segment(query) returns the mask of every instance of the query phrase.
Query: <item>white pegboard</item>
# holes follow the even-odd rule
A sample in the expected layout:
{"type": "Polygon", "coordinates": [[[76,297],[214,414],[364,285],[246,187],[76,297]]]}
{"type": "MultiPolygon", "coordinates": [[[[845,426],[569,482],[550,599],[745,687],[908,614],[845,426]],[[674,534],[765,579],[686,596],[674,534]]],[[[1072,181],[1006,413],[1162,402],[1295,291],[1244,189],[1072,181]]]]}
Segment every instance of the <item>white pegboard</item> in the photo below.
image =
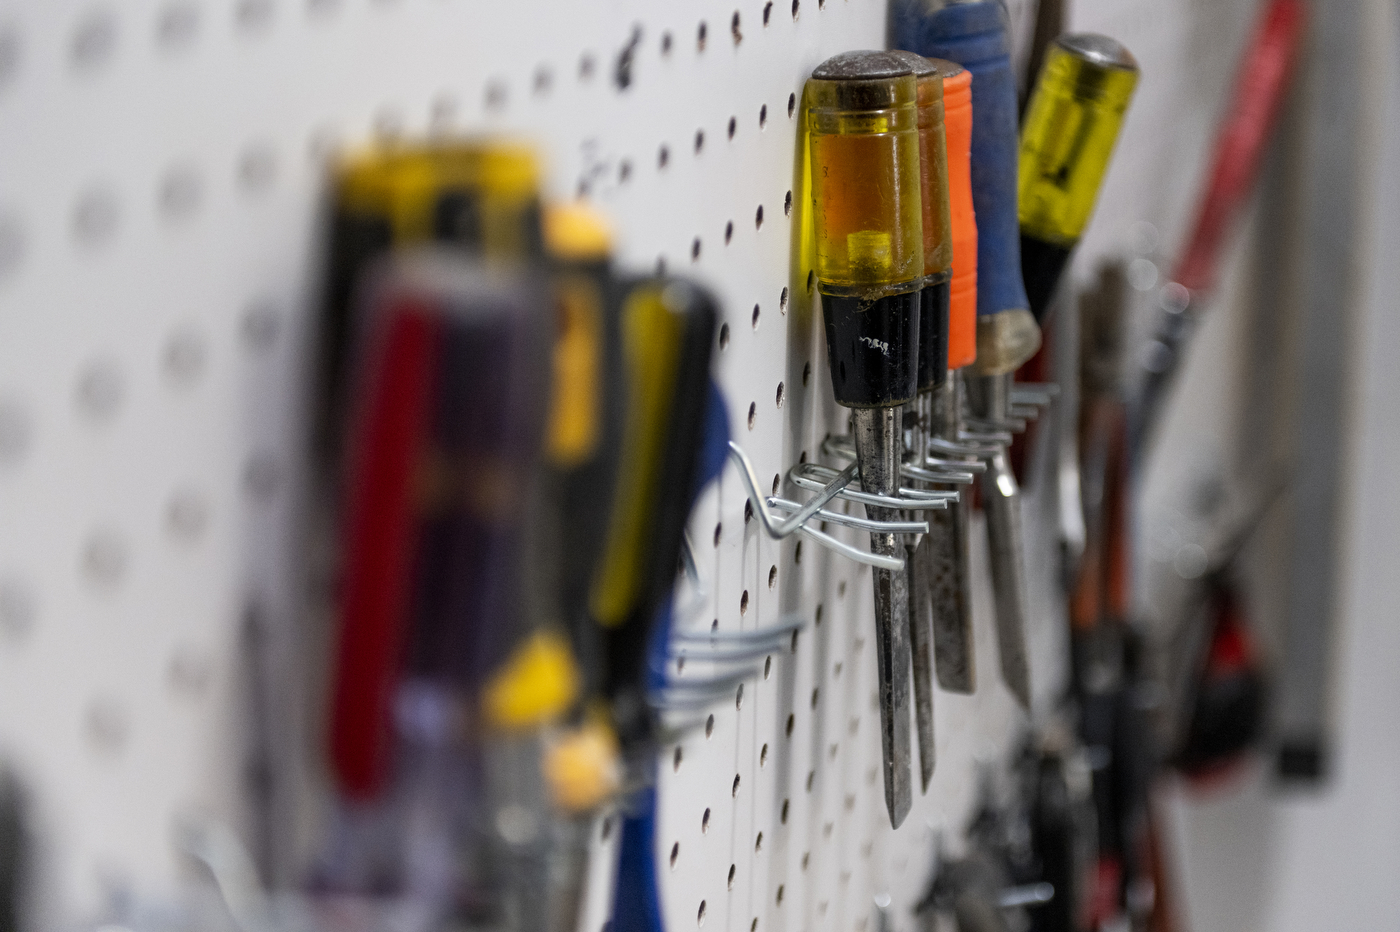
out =
{"type": "MultiPolygon", "coordinates": [[[[304,496],[306,349],[312,327],[316,215],[328,152],[375,137],[498,131],[535,139],[547,161],[550,196],[589,196],[614,218],[622,266],[690,274],[716,290],[725,311],[715,365],[735,434],[763,477],[780,475],[845,422],[830,396],[821,331],[790,245],[797,98],[810,68],[837,51],[885,44],[882,0],[795,0],[691,3],[421,0],[79,1],[0,3],[0,752],[15,762],[33,794],[41,860],[40,916],[45,927],[95,916],[114,892],[161,902],[190,879],[172,841],[174,819],[207,812],[247,832],[244,622],[252,606],[270,624],[278,679],[289,685],[285,711],[314,710],[288,726],[306,761],[292,798],[306,804],[317,788],[316,682],[296,653],[317,615],[298,547],[304,496]]],[[[973,795],[973,761],[999,759],[1022,719],[997,677],[981,537],[974,538],[978,693],[936,696],[938,772],[900,831],[888,829],[879,777],[869,572],[807,544],[769,542],[743,515],[743,490],[732,471],[698,503],[690,528],[719,629],[755,628],[796,610],[810,625],[736,701],[712,709],[715,724],[662,751],[658,854],[670,927],[719,929],[866,930],[873,891],[892,892],[900,929],[926,877],[933,829],[955,844],[973,795]]],[[[1136,219],[1150,187],[1131,174],[1149,162],[1150,121],[1180,104],[1179,83],[1157,83],[1148,67],[1139,97],[1161,101],[1130,119],[1095,251],[1112,251],[1136,219]]],[[[1171,5],[1137,3],[1110,13],[1127,43],[1155,41],[1167,59],[1194,44],[1160,39],[1163,24],[1199,23],[1171,5]]],[[[1037,697],[1046,698],[1061,675],[1050,613],[1032,631],[1037,697]]],[[[318,812],[301,805],[291,850],[304,851],[318,812]]],[[[1045,560],[1030,560],[1040,601],[1054,584],[1045,560]]],[[[1071,23],[1094,28],[1090,4],[1071,23]]]]}

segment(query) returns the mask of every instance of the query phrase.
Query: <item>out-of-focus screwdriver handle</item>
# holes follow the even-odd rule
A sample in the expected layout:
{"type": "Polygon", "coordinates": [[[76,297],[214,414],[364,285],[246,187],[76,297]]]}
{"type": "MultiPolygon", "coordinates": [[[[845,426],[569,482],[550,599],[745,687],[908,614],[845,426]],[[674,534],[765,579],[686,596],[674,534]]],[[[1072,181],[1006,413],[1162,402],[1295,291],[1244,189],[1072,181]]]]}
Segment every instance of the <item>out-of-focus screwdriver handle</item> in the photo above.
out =
{"type": "Polygon", "coordinates": [[[971,73],[956,63],[948,62],[948,71],[944,79],[944,105],[953,261],[949,306],[948,369],[959,369],[972,364],[977,356],[976,335],[978,232],[971,186],[971,151],[973,112],[971,73]]]}
{"type": "Polygon", "coordinates": [[[1028,310],[1029,304],[1022,281],[1017,210],[1017,102],[1007,26],[1001,5],[993,0],[948,5],[923,19],[905,20],[912,32],[902,44],[919,54],[956,61],[972,74],[971,182],[978,227],[978,358],[974,366],[975,374],[990,375],[1013,371],[1039,348],[1040,332],[1028,310]]]}
{"type": "Polygon", "coordinates": [[[1106,36],[1085,33],[1062,36],[1052,43],[1027,108],[1020,143],[1018,201],[1023,277],[1032,312],[1038,322],[1044,317],[1070,253],[1088,223],[1138,77],[1137,62],[1122,44],[1106,36]]]}
{"type": "Polygon", "coordinates": [[[713,299],[701,289],[679,280],[657,279],[634,286],[623,303],[620,322],[627,403],[611,519],[589,598],[590,617],[603,630],[604,648],[602,688],[612,707],[615,727],[625,750],[642,746],[651,734],[647,706],[649,642],[659,611],[671,592],[696,479],[707,399],[710,353],[717,312],[713,299]]]}

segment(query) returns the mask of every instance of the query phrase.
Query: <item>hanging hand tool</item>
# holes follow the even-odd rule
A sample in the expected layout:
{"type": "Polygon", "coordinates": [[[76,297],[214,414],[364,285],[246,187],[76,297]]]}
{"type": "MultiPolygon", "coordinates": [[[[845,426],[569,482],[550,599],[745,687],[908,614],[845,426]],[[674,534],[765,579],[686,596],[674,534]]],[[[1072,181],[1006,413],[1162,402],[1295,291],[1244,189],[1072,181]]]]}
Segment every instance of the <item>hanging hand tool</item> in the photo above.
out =
{"type": "Polygon", "coordinates": [[[611,724],[618,737],[632,795],[625,805],[611,926],[619,932],[659,932],[661,911],[655,868],[655,693],[664,687],[672,592],[681,555],[685,524],[701,481],[718,472],[724,461],[724,438],[711,439],[721,428],[711,428],[717,395],[708,389],[710,355],[717,312],[713,299],[704,291],[677,279],[658,279],[637,284],[623,302],[621,322],[626,405],[614,505],[589,600],[590,615],[604,635],[602,694],[609,703],[611,724]]]}
{"type": "MultiPolygon", "coordinates": [[[[852,409],[853,433],[863,490],[893,496],[899,489],[901,438],[898,409],[916,398],[920,297],[924,266],[916,78],[899,58],[884,52],[855,52],[838,55],[819,65],[807,83],[804,97],[809,130],[817,282],[822,305],[835,401],[852,409]]],[[[906,573],[874,568],[875,619],[886,804],[893,827],[901,824],[913,802],[910,782],[908,597],[906,573]]],[[[871,550],[890,557],[901,553],[895,534],[872,534],[871,550]]],[[[895,520],[895,510],[867,505],[867,515],[876,520],[895,520]]]]}
{"type": "Polygon", "coordinates": [[[1117,41],[1098,34],[1072,34],[1059,37],[1047,50],[1044,66],[1028,104],[1020,142],[1018,207],[1022,274],[1032,314],[1041,323],[1070,254],[1087,224],[1138,78],[1138,65],[1129,51],[1117,41]]]}
{"type": "MultiPolygon", "coordinates": [[[[1016,219],[1017,161],[1016,90],[1010,62],[1008,31],[1002,6],[992,0],[949,5],[926,17],[908,21],[909,35],[895,37],[917,52],[958,62],[971,72],[973,112],[971,182],[978,227],[977,356],[968,381],[968,405],[981,426],[1003,431],[1008,425],[1011,373],[1034,354],[1040,345],[1040,330],[1031,313],[1021,277],[1018,228],[1016,219]]],[[[980,487],[986,513],[1002,675],[1020,704],[1030,707],[1030,685],[1024,633],[1027,611],[1023,544],[1020,523],[1020,494],[1003,446],[990,456],[980,487]]]]}
{"type": "MultiPolygon", "coordinates": [[[[972,123],[971,73],[956,63],[933,58],[943,75],[948,184],[953,254],[948,313],[947,358],[943,384],[933,392],[930,431],[944,453],[977,453],[962,446],[962,370],[976,360],[976,314],[977,230],[973,207],[970,158],[972,123]]],[[[927,581],[930,588],[936,671],[939,683],[946,690],[969,694],[975,689],[969,550],[971,503],[965,494],[944,512],[929,513],[927,581]]]]}
{"type": "Polygon", "coordinates": [[[501,780],[481,782],[499,762],[484,742],[487,735],[531,729],[568,708],[574,687],[566,675],[536,678],[528,695],[493,685],[525,648],[526,670],[568,669],[567,644],[529,596],[531,503],[536,500],[549,379],[547,369],[552,320],[545,295],[517,268],[488,268],[456,248],[439,246],[395,254],[367,279],[357,302],[357,340],[345,458],[344,565],[330,722],[331,762],[343,803],[320,869],[319,885],[353,892],[387,885],[434,910],[471,910],[500,898],[492,876],[502,862],[489,833],[501,780]]]}
{"type": "MultiPolygon", "coordinates": [[[[952,271],[952,242],[944,120],[943,81],[950,64],[940,65],[913,53],[890,52],[907,64],[917,80],[923,240],[924,280],[920,295],[917,388],[917,405],[911,413],[912,465],[922,468],[928,467],[928,432],[932,419],[932,396],[946,379],[949,300],[952,271]]],[[[935,765],[933,706],[932,579],[934,544],[927,535],[905,537],[909,634],[913,668],[913,686],[916,732],[919,747],[921,788],[926,793],[935,765]]]]}

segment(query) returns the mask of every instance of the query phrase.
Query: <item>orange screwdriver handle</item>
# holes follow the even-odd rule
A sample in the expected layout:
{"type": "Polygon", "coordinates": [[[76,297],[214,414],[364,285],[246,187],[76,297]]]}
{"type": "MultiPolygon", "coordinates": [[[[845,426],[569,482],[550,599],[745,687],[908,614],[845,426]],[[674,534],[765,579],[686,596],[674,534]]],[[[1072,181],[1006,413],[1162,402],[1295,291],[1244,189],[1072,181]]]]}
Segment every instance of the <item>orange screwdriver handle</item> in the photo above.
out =
{"type": "Polygon", "coordinates": [[[964,68],[944,79],[944,116],[947,145],[947,165],[953,253],[952,277],[949,312],[948,369],[956,369],[969,365],[976,360],[977,250],[977,231],[971,188],[971,140],[972,120],[971,73],[964,68]]]}

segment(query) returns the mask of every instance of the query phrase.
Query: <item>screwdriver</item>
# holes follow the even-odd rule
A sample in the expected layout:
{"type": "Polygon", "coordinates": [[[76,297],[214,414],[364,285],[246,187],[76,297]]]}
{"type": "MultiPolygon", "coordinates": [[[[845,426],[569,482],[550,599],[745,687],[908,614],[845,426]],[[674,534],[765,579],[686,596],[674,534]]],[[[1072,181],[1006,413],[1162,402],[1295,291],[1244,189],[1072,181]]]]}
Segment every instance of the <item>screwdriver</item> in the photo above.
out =
{"type": "Polygon", "coordinates": [[[652,723],[647,703],[648,679],[647,649],[658,613],[671,594],[697,477],[699,445],[704,436],[711,343],[718,313],[713,299],[703,290],[680,279],[656,279],[638,283],[628,293],[622,307],[621,327],[626,403],[613,506],[589,596],[589,615],[603,631],[603,693],[610,706],[614,727],[629,764],[636,764],[641,749],[650,747],[652,723]]]}
{"type": "Polygon", "coordinates": [[[702,459],[716,459],[704,446],[715,395],[709,388],[709,366],[718,311],[711,295],[683,280],[662,278],[635,283],[622,303],[621,330],[626,405],[614,503],[589,599],[590,616],[604,634],[602,697],[606,699],[632,794],[622,826],[611,926],[619,932],[642,932],[660,929],[659,890],[655,873],[655,723],[649,696],[658,683],[670,625],[670,604],[688,516],[701,480],[714,469],[703,467],[702,459]]]}
{"type": "MultiPolygon", "coordinates": [[[[893,51],[915,75],[917,81],[924,267],[924,282],[920,293],[917,389],[918,399],[912,422],[912,447],[915,466],[926,467],[928,459],[927,431],[931,421],[933,392],[942,386],[946,376],[949,297],[952,272],[952,250],[943,95],[944,70],[937,63],[909,52],[893,51]]],[[[919,746],[921,789],[926,792],[935,767],[933,704],[933,648],[931,642],[932,610],[929,572],[933,544],[927,535],[905,537],[909,634],[912,658],[915,731],[919,746]]]]}
{"type": "MultiPolygon", "coordinates": [[[[923,54],[959,62],[972,73],[973,114],[971,180],[978,226],[977,355],[967,383],[969,407],[983,425],[1000,431],[1006,423],[1012,373],[1036,352],[1040,343],[1039,327],[1031,313],[1021,278],[1016,206],[1017,178],[1017,135],[1015,82],[1010,63],[1008,30],[1002,6],[990,0],[949,5],[926,17],[906,20],[910,40],[903,43],[923,54]]],[[[1027,602],[1018,487],[1003,445],[990,456],[981,484],[986,514],[1002,676],[1021,705],[1029,707],[1030,689],[1024,632],[1027,602]]]]}
{"type": "MultiPolygon", "coordinates": [[[[455,247],[421,246],[391,255],[364,279],[355,307],[360,334],[348,385],[355,404],[347,423],[342,531],[343,565],[329,720],[330,761],[341,801],[344,831],[332,836],[321,882],[337,889],[361,890],[386,883],[442,909],[475,884],[491,892],[491,843],[470,827],[475,808],[491,803],[489,788],[453,786],[487,762],[461,725],[491,718],[480,710],[487,686],[522,644],[551,634],[527,597],[529,505],[535,496],[547,397],[550,318],[544,294],[522,269],[488,268],[455,247]],[[445,865],[446,854],[400,860],[382,836],[388,824],[406,850],[459,851],[445,865]],[[433,814],[429,820],[402,818],[401,808],[433,814]],[[465,873],[464,883],[446,883],[444,876],[465,873]]],[[[556,711],[571,701],[565,681],[550,701],[556,711]]],[[[545,658],[561,653],[545,640],[545,658]]]]}
{"type": "MultiPolygon", "coordinates": [[[[907,64],[890,52],[845,52],[818,65],[804,91],[809,137],[817,284],[821,298],[835,401],[851,410],[860,482],[866,492],[895,496],[899,486],[901,455],[900,407],[914,400],[917,392],[920,295],[924,272],[917,81],[907,64]]],[[[909,715],[910,654],[906,573],[876,568],[873,573],[885,796],[892,827],[900,826],[911,806],[909,715]]],[[[900,556],[895,534],[871,534],[872,553],[900,556]]],[[[867,515],[874,520],[897,520],[897,510],[867,505],[867,515]]]]}
{"type": "MultiPolygon", "coordinates": [[[[962,377],[959,371],[976,360],[976,320],[977,228],[973,208],[970,156],[972,121],[971,74],[960,65],[940,59],[930,59],[943,73],[944,119],[947,143],[947,168],[953,253],[948,316],[947,361],[942,387],[933,393],[932,433],[945,442],[944,451],[957,452],[962,432],[962,377]]],[[[932,614],[936,673],[942,689],[970,694],[975,686],[969,553],[971,502],[966,494],[943,511],[931,511],[927,515],[931,527],[925,556],[932,614]]]]}
{"type": "Polygon", "coordinates": [[[1031,311],[1038,322],[1042,320],[1068,258],[1089,219],[1138,78],[1138,65],[1124,45],[1106,36],[1085,33],[1061,36],[1049,46],[1040,76],[1028,104],[1020,142],[1018,208],[1021,238],[1021,268],[1031,311]]]}

